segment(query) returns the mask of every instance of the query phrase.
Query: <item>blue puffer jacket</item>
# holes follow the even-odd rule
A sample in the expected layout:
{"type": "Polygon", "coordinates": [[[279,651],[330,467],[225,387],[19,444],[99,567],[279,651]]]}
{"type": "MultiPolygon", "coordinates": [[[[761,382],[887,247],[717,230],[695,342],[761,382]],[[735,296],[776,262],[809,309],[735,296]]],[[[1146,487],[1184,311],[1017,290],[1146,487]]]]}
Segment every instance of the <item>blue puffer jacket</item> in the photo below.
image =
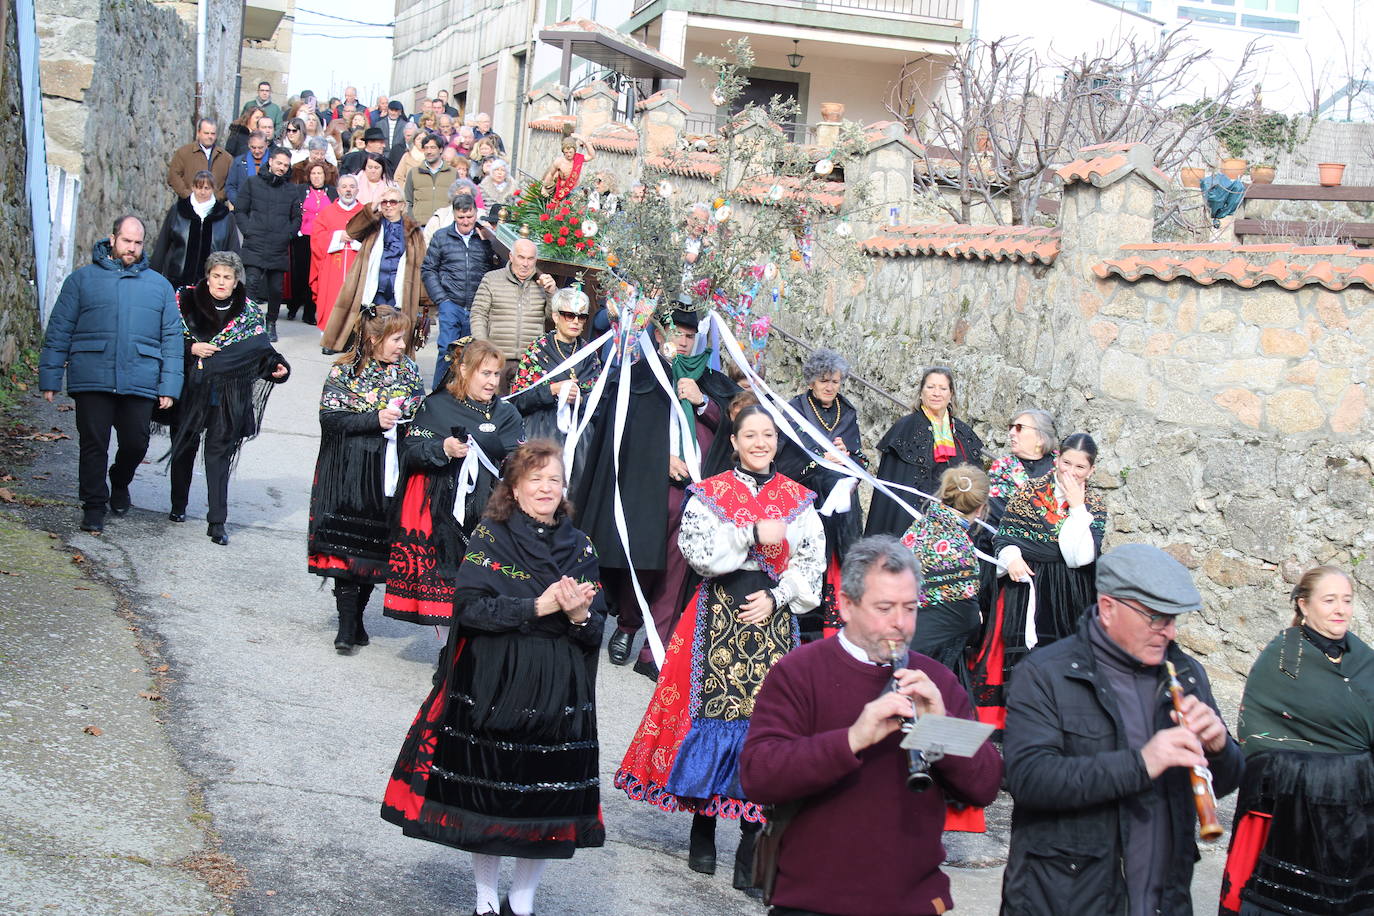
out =
{"type": "Polygon", "coordinates": [[[68,393],[105,392],[154,398],[160,396],[179,397],[184,382],[183,330],[172,285],[150,267],[146,256],[128,267],[110,257],[111,247],[107,238],[94,245],[92,263],[75,271],[66,279],[50,317],[39,365],[40,390],[61,391],[65,371],[68,393]]]}

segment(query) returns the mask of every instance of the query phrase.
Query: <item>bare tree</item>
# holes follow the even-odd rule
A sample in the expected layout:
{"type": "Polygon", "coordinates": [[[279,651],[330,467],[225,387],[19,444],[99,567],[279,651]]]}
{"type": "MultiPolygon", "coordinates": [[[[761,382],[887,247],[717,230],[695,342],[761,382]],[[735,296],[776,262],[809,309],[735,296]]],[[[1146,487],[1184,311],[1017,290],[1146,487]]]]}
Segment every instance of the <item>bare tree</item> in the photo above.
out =
{"type": "MultiPolygon", "coordinates": [[[[1211,156],[1217,132],[1255,110],[1253,63],[1258,50],[1252,42],[1231,72],[1220,74],[1218,84],[1199,93],[1211,65],[1211,54],[1179,28],[1152,44],[1129,38],[1070,59],[1042,59],[1024,40],[974,41],[958,49],[945,81],[930,90],[905,69],[887,97],[888,112],[914,127],[925,148],[915,176],[916,185],[957,222],[971,222],[976,207],[980,218],[1027,225],[1034,220],[1040,201],[1052,187],[1053,168],[1073,158],[1081,147],[1114,142],[1143,142],[1155,148],[1158,165],[1167,172],[1211,156]]],[[[1166,204],[1160,217],[1163,222],[1193,222],[1182,206],[1166,204]]]]}

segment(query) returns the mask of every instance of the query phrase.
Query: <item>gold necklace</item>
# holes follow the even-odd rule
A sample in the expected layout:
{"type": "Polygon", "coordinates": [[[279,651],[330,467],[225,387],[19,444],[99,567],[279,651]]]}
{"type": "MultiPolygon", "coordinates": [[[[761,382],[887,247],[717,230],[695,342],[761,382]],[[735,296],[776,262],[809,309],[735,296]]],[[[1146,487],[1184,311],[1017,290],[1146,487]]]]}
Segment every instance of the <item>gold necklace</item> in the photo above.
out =
{"type": "Polygon", "coordinates": [[[488,402],[488,406],[484,408],[477,402],[468,397],[464,397],[463,403],[474,411],[482,415],[484,419],[490,420],[494,411],[495,401],[488,402]]]}
{"type": "Polygon", "coordinates": [[[560,362],[564,361],[572,356],[575,351],[575,343],[571,345],[566,353],[562,344],[556,335],[551,339],[555,352],[558,357],[560,362]]]}
{"type": "Polygon", "coordinates": [[[814,398],[809,391],[807,397],[808,403],[822,428],[827,432],[833,432],[839,424],[841,417],[842,409],[837,397],[834,403],[835,407],[835,415],[834,420],[828,424],[822,415],[814,398]]]}

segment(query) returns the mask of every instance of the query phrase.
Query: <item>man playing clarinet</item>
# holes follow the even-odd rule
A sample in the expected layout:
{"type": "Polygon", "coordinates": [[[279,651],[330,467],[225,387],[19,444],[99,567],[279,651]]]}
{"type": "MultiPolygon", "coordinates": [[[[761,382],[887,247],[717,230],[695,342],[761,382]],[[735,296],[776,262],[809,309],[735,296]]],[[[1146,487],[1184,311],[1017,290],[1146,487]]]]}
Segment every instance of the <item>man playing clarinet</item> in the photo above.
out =
{"type": "Polygon", "coordinates": [[[840,612],[845,625],[838,634],[791,651],[772,667],[756,697],[750,729],[740,756],[740,779],[748,799],[775,806],[770,831],[788,814],[792,818],[781,838],[770,916],[921,916],[944,913],[953,906],[948,878],[939,868],[946,854],[940,839],[948,800],[984,807],[996,797],[1003,768],[995,747],[985,742],[971,758],[949,756],[928,765],[929,785],[916,792],[907,787],[915,763],[900,745],[902,723],[920,714],[974,719],[970,698],[953,673],[935,660],[907,650],[915,625],[920,583],[919,567],[912,552],[891,536],[879,535],[856,541],[846,554],[841,573],[840,612]]]}
{"type": "Polygon", "coordinates": [[[1101,556],[1095,573],[1099,602],[1085,611],[1075,634],[1034,652],[1017,667],[1009,689],[1004,748],[1008,787],[1014,801],[1009,856],[1003,883],[1002,914],[1192,914],[1190,888],[1195,860],[1199,805],[1195,804],[1195,788],[1215,799],[1236,790],[1244,770],[1243,756],[1219,715],[1204,668],[1175,644],[1179,616],[1200,609],[1202,599],[1185,568],[1162,550],[1146,544],[1125,544],[1101,556]],[[1174,710],[1166,662],[1172,662],[1184,694],[1174,710]]]}

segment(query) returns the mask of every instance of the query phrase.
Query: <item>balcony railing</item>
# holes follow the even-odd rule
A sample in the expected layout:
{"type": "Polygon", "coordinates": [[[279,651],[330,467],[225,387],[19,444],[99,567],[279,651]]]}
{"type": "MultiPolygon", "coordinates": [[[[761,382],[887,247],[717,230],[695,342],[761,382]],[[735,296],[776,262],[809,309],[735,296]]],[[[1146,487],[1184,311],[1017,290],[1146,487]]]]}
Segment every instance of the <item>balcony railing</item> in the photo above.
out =
{"type": "MultiPolygon", "coordinates": [[[[691,113],[685,116],[684,132],[699,152],[713,150],[716,133],[729,119],[722,113],[691,113]]],[[[816,125],[799,122],[786,122],[779,125],[786,134],[789,140],[806,145],[816,144],[816,125]]]]}
{"type": "MultiPolygon", "coordinates": [[[[911,18],[934,21],[952,25],[962,25],[966,0],[755,0],[771,6],[796,8],[810,11],[846,13],[861,15],[874,15],[884,18],[911,18]]],[[[634,11],[636,15],[651,4],[656,0],[639,0],[634,11]]]]}

